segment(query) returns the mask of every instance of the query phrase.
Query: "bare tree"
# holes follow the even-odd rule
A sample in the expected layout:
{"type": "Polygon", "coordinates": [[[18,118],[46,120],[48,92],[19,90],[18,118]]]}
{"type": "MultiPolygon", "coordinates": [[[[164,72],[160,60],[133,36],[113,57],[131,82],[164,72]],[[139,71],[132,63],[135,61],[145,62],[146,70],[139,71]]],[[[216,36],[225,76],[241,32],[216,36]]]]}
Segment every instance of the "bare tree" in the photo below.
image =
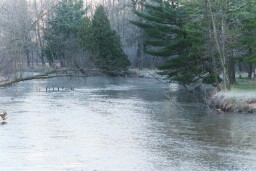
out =
{"type": "Polygon", "coordinates": [[[228,89],[229,91],[231,84],[235,84],[235,78],[234,65],[233,58],[230,54],[231,37],[230,32],[231,34],[230,22],[233,20],[227,15],[230,13],[230,9],[233,7],[235,2],[233,1],[228,0],[216,1],[213,2],[209,0],[206,0],[206,7],[207,11],[208,21],[210,25],[209,30],[209,38],[211,39],[218,57],[217,59],[214,58],[214,54],[212,54],[212,60],[214,65],[214,69],[216,73],[217,71],[217,61],[220,61],[221,69],[222,69],[223,81],[224,89],[228,89]]]}

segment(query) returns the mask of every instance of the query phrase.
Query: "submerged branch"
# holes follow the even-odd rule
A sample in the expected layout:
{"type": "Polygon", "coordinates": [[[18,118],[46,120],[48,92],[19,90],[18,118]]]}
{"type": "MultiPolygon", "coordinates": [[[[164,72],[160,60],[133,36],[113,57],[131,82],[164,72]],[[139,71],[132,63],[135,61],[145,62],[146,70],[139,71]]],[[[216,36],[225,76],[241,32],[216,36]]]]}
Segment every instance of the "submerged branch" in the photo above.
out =
{"type": "Polygon", "coordinates": [[[171,102],[181,110],[184,112],[185,112],[187,111],[178,104],[170,97],[166,94],[164,93],[163,93],[171,102]]]}
{"type": "Polygon", "coordinates": [[[151,77],[158,81],[163,82],[164,82],[162,79],[158,78],[154,75],[148,71],[145,71],[151,76],[153,76],[151,77]]]}

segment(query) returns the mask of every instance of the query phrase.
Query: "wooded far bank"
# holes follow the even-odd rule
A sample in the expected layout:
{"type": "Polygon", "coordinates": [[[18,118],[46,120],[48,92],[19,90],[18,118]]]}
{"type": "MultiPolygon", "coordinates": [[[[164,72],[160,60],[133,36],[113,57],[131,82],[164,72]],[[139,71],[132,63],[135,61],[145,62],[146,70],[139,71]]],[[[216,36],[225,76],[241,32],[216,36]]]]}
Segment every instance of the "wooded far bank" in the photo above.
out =
{"type": "Polygon", "coordinates": [[[88,69],[99,69],[106,73],[113,74],[125,71],[130,67],[135,68],[154,68],[158,67],[163,75],[167,75],[170,81],[186,85],[193,83],[205,83],[212,84],[220,90],[230,90],[236,82],[236,75],[246,72],[249,79],[255,78],[256,46],[256,0],[225,0],[221,1],[201,0],[117,0],[110,1],[104,0],[94,1],[90,0],[2,0],[0,14],[0,75],[2,80],[21,79],[24,68],[53,67],[66,67],[88,69]]]}

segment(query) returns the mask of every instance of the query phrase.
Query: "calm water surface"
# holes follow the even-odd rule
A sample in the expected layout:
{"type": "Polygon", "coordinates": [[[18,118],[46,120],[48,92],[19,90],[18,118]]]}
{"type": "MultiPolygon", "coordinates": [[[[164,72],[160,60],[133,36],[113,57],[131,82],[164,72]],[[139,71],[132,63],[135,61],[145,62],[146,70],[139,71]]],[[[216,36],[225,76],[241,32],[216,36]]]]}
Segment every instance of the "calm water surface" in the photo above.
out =
{"type": "Polygon", "coordinates": [[[12,87],[0,90],[0,108],[4,108],[9,113],[8,124],[0,124],[0,171],[16,171],[21,170],[28,171],[49,170],[56,171],[60,170],[75,171],[169,171],[182,170],[186,171],[237,170],[256,170],[256,115],[232,114],[218,114],[201,105],[195,98],[181,88],[174,84],[170,85],[149,79],[134,79],[94,77],[90,78],[58,78],[47,80],[37,80],[20,83],[12,87]],[[180,104],[186,111],[185,113],[165,98],[164,92],[168,93],[176,103],[180,104]],[[56,87],[54,92],[45,91],[45,87],[56,87]],[[75,87],[75,91],[70,91],[71,86],[75,87]],[[55,91],[59,85],[60,91],[55,91]]]}

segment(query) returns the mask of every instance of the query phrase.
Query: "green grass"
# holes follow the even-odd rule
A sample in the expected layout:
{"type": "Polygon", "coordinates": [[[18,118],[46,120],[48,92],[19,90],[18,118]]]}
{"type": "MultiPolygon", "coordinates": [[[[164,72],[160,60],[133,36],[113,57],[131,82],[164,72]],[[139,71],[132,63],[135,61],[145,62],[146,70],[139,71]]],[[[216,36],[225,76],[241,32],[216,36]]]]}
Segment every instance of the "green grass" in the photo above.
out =
{"type": "Polygon", "coordinates": [[[256,80],[254,79],[248,79],[242,78],[238,78],[237,80],[237,84],[235,85],[233,85],[232,90],[246,90],[253,91],[255,90],[256,92],[256,80]]]}
{"type": "Polygon", "coordinates": [[[255,110],[255,106],[253,105],[249,105],[249,103],[254,102],[256,101],[256,79],[249,79],[241,78],[237,78],[237,84],[233,85],[231,89],[231,91],[221,91],[219,92],[215,95],[218,100],[219,98],[221,103],[223,99],[224,96],[225,100],[223,101],[227,102],[233,106],[234,110],[238,109],[243,111],[245,112],[249,112],[255,110]]]}
{"type": "Polygon", "coordinates": [[[233,85],[231,89],[231,91],[222,91],[219,93],[217,94],[222,95],[223,95],[227,98],[231,100],[232,102],[237,101],[249,99],[256,99],[256,80],[254,79],[237,78],[237,84],[233,85]]]}

